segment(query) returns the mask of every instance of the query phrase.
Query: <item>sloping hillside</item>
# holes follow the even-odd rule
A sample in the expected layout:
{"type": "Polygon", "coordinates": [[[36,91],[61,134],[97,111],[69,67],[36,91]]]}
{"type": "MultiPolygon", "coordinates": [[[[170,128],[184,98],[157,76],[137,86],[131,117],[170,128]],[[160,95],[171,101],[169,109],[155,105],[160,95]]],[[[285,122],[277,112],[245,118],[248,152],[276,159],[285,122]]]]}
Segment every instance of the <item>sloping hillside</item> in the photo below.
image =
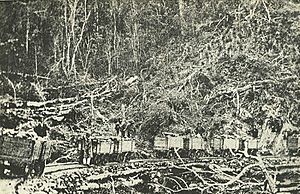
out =
{"type": "Polygon", "coordinates": [[[299,5],[290,1],[267,1],[262,0],[246,1],[178,1],[174,2],[153,0],[148,2],[132,1],[105,1],[101,2],[71,1],[69,7],[59,1],[48,2],[30,1],[3,4],[0,14],[4,18],[0,24],[3,28],[1,35],[1,91],[2,97],[1,127],[10,128],[32,129],[40,123],[46,123],[50,130],[53,138],[66,138],[68,133],[89,132],[114,133],[115,122],[122,120],[129,125],[131,130],[135,131],[141,141],[148,140],[162,131],[205,133],[207,137],[220,133],[227,133],[239,136],[254,135],[258,130],[258,135],[262,137],[262,143],[274,148],[279,145],[282,133],[287,130],[297,130],[300,124],[299,109],[300,87],[299,42],[300,32],[299,5]]]}

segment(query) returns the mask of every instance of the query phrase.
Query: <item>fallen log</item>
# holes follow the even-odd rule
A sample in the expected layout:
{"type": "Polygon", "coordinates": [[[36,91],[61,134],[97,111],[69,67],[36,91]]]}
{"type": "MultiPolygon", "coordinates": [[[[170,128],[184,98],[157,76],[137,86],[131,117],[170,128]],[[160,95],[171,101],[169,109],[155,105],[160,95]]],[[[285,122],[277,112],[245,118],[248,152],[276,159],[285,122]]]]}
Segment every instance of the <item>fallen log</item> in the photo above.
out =
{"type": "MultiPolygon", "coordinates": [[[[89,182],[85,183],[79,187],[76,187],[76,191],[87,191],[103,189],[110,189],[112,184],[115,184],[114,187],[117,187],[121,185],[124,185],[128,187],[133,187],[139,184],[142,184],[143,182],[143,180],[141,179],[134,179],[130,180],[122,179],[121,180],[117,180],[113,182],[115,183],[101,183],[89,182]]],[[[54,189],[58,190],[60,190],[71,189],[66,186],[66,185],[62,185],[54,189]]]]}
{"type": "Polygon", "coordinates": [[[144,173],[148,171],[156,171],[169,169],[174,167],[170,166],[163,166],[161,167],[143,168],[133,169],[129,169],[124,171],[114,172],[115,173],[108,172],[101,174],[97,175],[93,175],[86,177],[86,180],[89,181],[100,181],[104,179],[110,178],[110,177],[114,178],[118,177],[127,176],[133,174],[144,173]]]}
{"type": "Polygon", "coordinates": [[[290,193],[299,193],[300,191],[300,186],[299,185],[297,186],[292,187],[278,188],[278,190],[277,194],[284,193],[286,194],[287,192],[290,193]]]}
{"type": "Polygon", "coordinates": [[[286,81],[299,79],[298,78],[297,76],[287,76],[289,77],[281,78],[276,80],[272,80],[268,79],[269,80],[264,80],[254,81],[253,83],[249,83],[248,85],[241,87],[235,88],[231,88],[229,91],[228,89],[225,91],[221,91],[213,96],[209,97],[207,100],[207,104],[212,100],[218,97],[225,95],[230,95],[233,93],[237,93],[243,92],[247,90],[255,88],[260,88],[264,86],[262,85],[271,84],[278,84],[281,82],[286,81]]]}
{"type": "Polygon", "coordinates": [[[277,187],[282,188],[297,187],[299,187],[300,189],[300,182],[298,181],[299,182],[294,182],[290,180],[289,181],[283,182],[278,183],[277,186],[277,187]]]}
{"type": "Polygon", "coordinates": [[[112,77],[109,81],[104,82],[106,81],[86,82],[88,83],[74,83],[70,85],[63,86],[53,87],[44,88],[43,91],[52,90],[57,90],[70,88],[75,87],[84,87],[89,86],[102,84],[106,85],[106,84],[111,82],[115,80],[118,77],[116,76],[112,77]]]}
{"type": "Polygon", "coordinates": [[[300,164],[298,163],[296,164],[287,164],[275,165],[274,167],[279,170],[281,171],[282,170],[291,170],[293,172],[296,170],[300,170],[300,164]]]}
{"type": "Polygon", "coordinates": [[[60,98],[52,100],[44,101],[23,101],[19,100],[15,102],[5,102],[3,106],[3,109],[7,109],[22,108],[28,107],[29,108],[36,108],[47,107],[51,106],[55,104],[62,103],[70,103],[80,100],[76,97],[73,97],[69,98],[60,98]]]}
{"type": "Polygon", "coordinates": [[[50,78],[48,77],[37,75],[33,75],[24,73],[14,72],[0,71],[0,75],[3,75],[1,74],[8,76],[16,76],[25,78],[25,79],[29,78],[36,79],[34,78],[43,79],[50,80],[50,78]]]}
{"type": "Polygon", "coordinates": [[[272,193],[276,193],[277,190],[276,187],[275,181],[271,176],[264,163],[261,157],[259,155],[255,158],[257,158],[259,166],[261,167],[262,171],[264,174],[266,178],[270,189],[272,193]]]}

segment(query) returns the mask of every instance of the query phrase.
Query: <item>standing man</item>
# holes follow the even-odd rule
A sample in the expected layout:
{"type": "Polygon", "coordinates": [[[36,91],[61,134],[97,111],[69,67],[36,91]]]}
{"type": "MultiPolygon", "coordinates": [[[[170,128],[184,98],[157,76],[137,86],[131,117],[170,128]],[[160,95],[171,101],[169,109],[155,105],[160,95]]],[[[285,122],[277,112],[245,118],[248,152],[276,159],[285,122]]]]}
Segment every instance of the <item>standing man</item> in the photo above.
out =
{"type": "Polygon", "coordinates": [[[84,149],[83,164],[85,164],[90,165],[91,163],[91,159],[93,154],[92,151],[92,142],[90,136],[89,132],[88,134],[87,132],[86,135],[84,138],[84,149]]]}

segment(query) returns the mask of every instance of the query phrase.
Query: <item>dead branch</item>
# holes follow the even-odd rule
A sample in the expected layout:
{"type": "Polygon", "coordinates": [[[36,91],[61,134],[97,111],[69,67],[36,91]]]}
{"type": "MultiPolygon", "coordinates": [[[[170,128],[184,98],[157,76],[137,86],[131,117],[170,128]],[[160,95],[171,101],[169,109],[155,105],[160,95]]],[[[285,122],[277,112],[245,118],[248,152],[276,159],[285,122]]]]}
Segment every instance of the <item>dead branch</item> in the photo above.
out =
{"type": "Polygon", "coordinates": [[[165,177],[165,179],[168,179],[176,183],[176,185],[177,185],[182,189],[183,188],[179,182],[175,179],[171,177],[165,177]]]}
{"type": "Polygon", "coordinates": [[[27,78],[36,78],[49,80],[50,78],[38,75],[34,75],[23,73],[12,72],[0,71],[0,75],[15,76],[17,76],[22,77],[26,79],[27,78]]]}
{"type": "Polygon", "coordinates": [[[259,154],[256,156],[250,156],[248,157],[253,158],[257,160],[258,162],[258,164],[262,170],[262,171],[264,174],[268,182],[268,184],[272,193],[276,193],[277,189],[276,188],[275,180],[272,178],[263,161],[260,155],[259,154]]]}
{"type": "Polygon", "coordinates": [[[12,88],[14,93],[14,100],[16,103],[16,91],[15,87],[13,83],[9,78],[4,75],[4,78],[8,81],[12,88]]]}
{"type": "Polygon", "coordinates": [[[72,155],[73,155],[75,150],[77,149],[74,148],[69,150],[68,151],[67,155],[62,156],[54,160],[53,163],[57,163],[59,161],[63,159],[68,159],[66,160],[72,159],[72,155]]]}
{"type": "Polygon", "coordinates": [[[218,97],[226,95],[230,95],[233,93],[240,93],[253,88],[260,88],[265,86],[263,85],[270,84],[274,84],[272,85],[278,84],[281,82],[288,81],[292,81],[298,79],[298,77],[296,76],[290,76],[276,80],[269,80],[271,79],[266,80],[254,81],[253,83],[249,83],[248,85],[242,87],[236,88],[231,88],[230,90],[222,91],[219,93],[215,94],[215,95],[208,98],[207,100],[207,104],[212,100],[213,100],[218,97]]]}

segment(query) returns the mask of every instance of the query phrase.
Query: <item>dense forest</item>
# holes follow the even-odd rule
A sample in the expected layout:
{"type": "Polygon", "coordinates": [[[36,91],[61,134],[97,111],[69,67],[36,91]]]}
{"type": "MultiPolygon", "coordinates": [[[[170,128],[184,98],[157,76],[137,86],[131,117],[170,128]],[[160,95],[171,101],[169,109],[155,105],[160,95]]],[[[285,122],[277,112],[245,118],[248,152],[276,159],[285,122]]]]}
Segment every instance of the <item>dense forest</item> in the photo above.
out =
{"type": "Polygon", "coordinates": [[[52,138],[65,137],[67,133],[84,132],[113,133],[116,121],[121,120],[129,125],[141,142],[151,139],[162,131],[202,133],[208,138],[215,134],[226,133],[242,137],[248,135],[257,136],[256,132],[264,140],[265,145],[281,151],[280,140],[284,131],[298,130],[300,123],[300,64],[300,53],[299,49],[300,37],[300,5],[297,1],[257,0],[103,0],[54,0],[48,1],[34,0],[0,2],[0,84],[1,105],[0,126],[6,128],[15,128],[27,130],[41,123],[47,123],[52,138]],[[275,136],[269,136],[271,130],[277,132],[275,136]]]}

